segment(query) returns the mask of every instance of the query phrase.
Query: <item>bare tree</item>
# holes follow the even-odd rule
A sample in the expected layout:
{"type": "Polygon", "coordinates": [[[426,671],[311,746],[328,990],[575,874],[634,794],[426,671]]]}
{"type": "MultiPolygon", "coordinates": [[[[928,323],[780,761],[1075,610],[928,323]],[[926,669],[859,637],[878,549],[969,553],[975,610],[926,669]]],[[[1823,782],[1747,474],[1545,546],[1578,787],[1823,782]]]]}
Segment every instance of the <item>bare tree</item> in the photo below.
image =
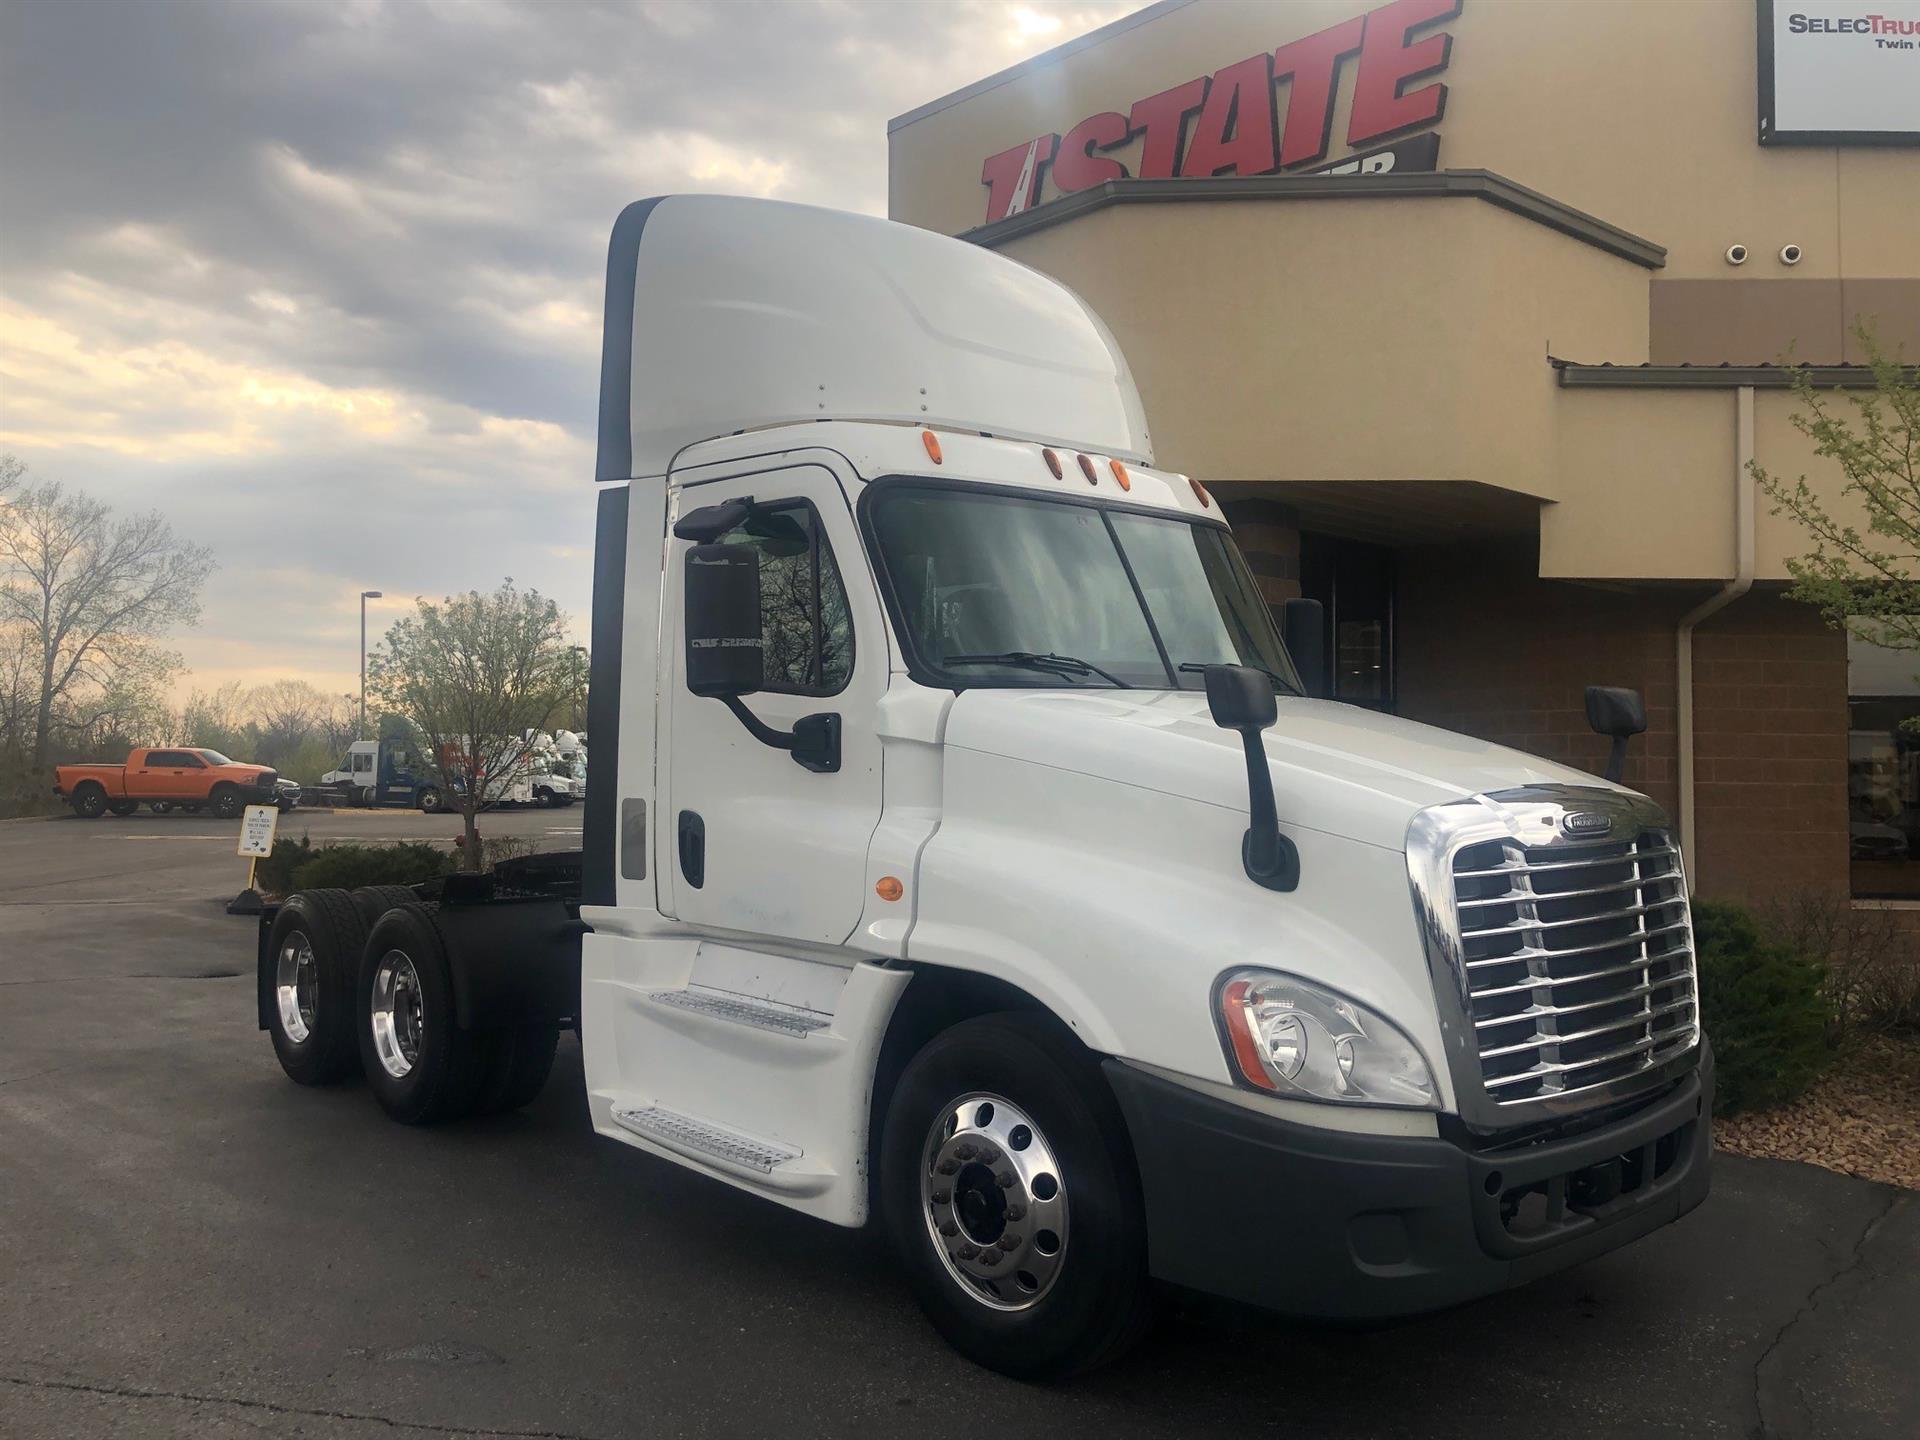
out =
{"type": "Polygon", "coordinates": [[[44,769],[63,702],[91,684],[109,690],[121,672],[154,662],[153,641],[170,627],[197,619],[200,589],[214,565],[208,551],[177,539],[158,512],[115,519],[106,505],[54,483],[18,490],[0,513],[0,565],[7,573],[0,595],[0,620],[20,625],[27,631],[35,695],[31,742],[33,769],[44,769]]]}
{"type": "Polygon", "coordinates": [[[505,794],[525,766],[535,734],[566,696],[570,680],[564,621],[556,604],[534,591],[520,592],[509,579],[488,596],[473,591],[436,604],[419,599],[416,614],[393,625],[369,665],[369,687],[385,708],[414,725],[440,775],[443,794],[463,815],[464,865],[477,869],[481,859],[476,814],[505,794]]]}
{"type": "Polygon", "coordinates": [[[257,687],[248,695],[248,703],[262,747],[278,755],[293,750],[314,736],[329,703],[327,697],[307,681],[284,679],[257,687]]]}

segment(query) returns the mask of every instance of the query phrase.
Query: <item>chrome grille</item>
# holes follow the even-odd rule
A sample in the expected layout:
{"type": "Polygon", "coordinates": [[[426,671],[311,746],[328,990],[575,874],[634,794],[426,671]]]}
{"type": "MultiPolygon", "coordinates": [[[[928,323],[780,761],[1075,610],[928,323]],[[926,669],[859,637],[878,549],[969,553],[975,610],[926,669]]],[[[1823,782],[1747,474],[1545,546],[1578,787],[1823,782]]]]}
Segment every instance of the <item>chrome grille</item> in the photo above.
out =
{"type": "Polygon", "coordinates": [[[1484,1090],[1497,1106],[1570,1096],[1629,1078],[1687,1051],[1698,1039],[1697,996],[1688,904],[1677,850],[1668,831],[1648,829],[1612,843],[1530,846],[1511,838],[1478,841],[1455,851],[1452,870],[1459,939],[1484,1090]]]}

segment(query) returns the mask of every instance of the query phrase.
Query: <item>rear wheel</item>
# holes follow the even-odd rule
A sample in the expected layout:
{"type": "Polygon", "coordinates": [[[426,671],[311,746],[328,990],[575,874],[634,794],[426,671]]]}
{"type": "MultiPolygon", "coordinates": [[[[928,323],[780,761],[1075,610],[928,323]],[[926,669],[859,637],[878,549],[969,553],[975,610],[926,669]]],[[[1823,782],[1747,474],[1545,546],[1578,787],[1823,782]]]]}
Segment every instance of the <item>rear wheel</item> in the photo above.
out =
{"type": "Polygon", "coordinates": [[[1143,1203],[1122,1119],[1104,1079],[1086,1051],[1045,1017],[1013,1012],[970,1019],[933,1038],[902,1074],[888,1107],[880,1158],[880,1203],[892,1240],[921,1306],[950,1345],[983,1366],[1026,1380],[1062,1376],[1112,1361],[1140,1337],[1150,1318],[1143,1203]]]}
{"type": "Polygon", "coordinates": [[[351,899],[362,918],[364,925],[370,930],[375,922],[389,910],[399,905],[417,901],[419,897],[410,887],[398,885],[382,885],[356,888],[351,893],[351,899]]]}
{"type": "Polygon", "coordinates": [[[347,891],[337,889],[296,892],[279,911],[269,933],[270,1031],[282,1069],[299,1084],[316,1085],[335,1083],[352,1075],[359,1063],[352,1016],[353,982],[368,929],[347,891]]]}
{"type": "Polygon", "coordinates": [[[444,943],[430,909],[416,901],[389,909],[375,924],[364,949],[356,995],[358,1040],[368,1084],[390,1117],[405,1124],[434,1124],[462,1118],[473,1110],[493,1059],[496,1037],[460,1030],[456,1023],[451,971],[444,943]]]}
{"type": "Polygon", "coordinates": [[[107,810],[109,801],[103,786],[93,781],[85,781],[76,787],[70,799],[70,805],[77,817],[85,819],[99,819],[107,810]]]}
{"type": "Polygon", "coordinates": [[[124,817],[134,814],[138,809],[140,804],[136,801],[121,800],[110,802],[108,807],[113,816],[124,817]]]}
{"type": "Polygon", "coordinates": [[[209,804],[214,815],[217,819],[228,820],[238,818],[244,809],[244,801],[238,788],[229,783],[223,783],[215,786],[209,797],[209,804]]]}

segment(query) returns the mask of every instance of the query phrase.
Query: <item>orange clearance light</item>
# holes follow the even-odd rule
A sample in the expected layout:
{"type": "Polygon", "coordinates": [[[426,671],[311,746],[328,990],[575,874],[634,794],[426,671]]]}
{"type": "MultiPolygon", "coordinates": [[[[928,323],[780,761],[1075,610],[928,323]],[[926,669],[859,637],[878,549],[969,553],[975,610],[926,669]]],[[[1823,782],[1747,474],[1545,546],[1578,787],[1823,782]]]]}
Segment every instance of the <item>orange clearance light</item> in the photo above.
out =
{"type": "Polygon", "coordinates": [[[900,900],[904,892],[904,886],[898,878],[886,875],[878,881],[875,888],[877,896],[885,901],[892,902],[900,900]]]}
{"type": "Polygon", "coordinates": [[[1109,462],[1114,477],[1124,492],[1130,491],[1131,483],[1129,474],[1123,463],[1117,459],[1113,459],[1109,462]]]}
{"type": "Polygon", "coordinates": [[[1077,456],[1079,466],[1089,485],[1097,484],[1097,478],[1092,460],[1085,453],[1077,456]]]}
{"type": "Polygon", "coordinates": [[[1209,492],[1199,481],[1189,478],[1189,483],[1194,493],[1204,508],[1211,508],[1211,500],[1209,492]]]}
{"type": "Polygon", "coordinates": [[[1278,1089],[1262,1061],[1259,1042],[1253,1032],[1251,1005],[1252,982],[1244,980],[1230,982],[1221,993],[1222,1015],[1235,1059],[1245,1079],[1255,1085],[1268,1090],[1278,1089]]]}
{"type": "Polygon", "coordinates": [[[930,430],[924,430],[922,436],[924,446],[927,453],[932,462],[937,465],[943,463],[943,454],[941,445],[937,436],[930,430]]]}
{"type": "Polygon", "coordinates": [[[1057,480],[1063,478],[1063,467],[1059,457],[1053,449],[1044,449],[1042,455],[1052,476],[1057,480]]]}

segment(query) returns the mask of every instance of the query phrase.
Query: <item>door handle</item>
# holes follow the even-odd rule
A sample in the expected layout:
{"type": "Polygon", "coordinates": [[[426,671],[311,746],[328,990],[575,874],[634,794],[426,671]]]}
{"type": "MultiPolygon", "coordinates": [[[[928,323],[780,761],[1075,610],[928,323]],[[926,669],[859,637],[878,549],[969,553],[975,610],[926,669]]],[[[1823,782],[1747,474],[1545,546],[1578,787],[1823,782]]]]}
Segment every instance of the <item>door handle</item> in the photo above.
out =
{"type": "Polygon", "coordinates": [[[678,853],[682,874],[691,888],[700,889],[704,883],[704,822],[702,816],[689,810],[681,810],[677,823],[678,853]]]}

